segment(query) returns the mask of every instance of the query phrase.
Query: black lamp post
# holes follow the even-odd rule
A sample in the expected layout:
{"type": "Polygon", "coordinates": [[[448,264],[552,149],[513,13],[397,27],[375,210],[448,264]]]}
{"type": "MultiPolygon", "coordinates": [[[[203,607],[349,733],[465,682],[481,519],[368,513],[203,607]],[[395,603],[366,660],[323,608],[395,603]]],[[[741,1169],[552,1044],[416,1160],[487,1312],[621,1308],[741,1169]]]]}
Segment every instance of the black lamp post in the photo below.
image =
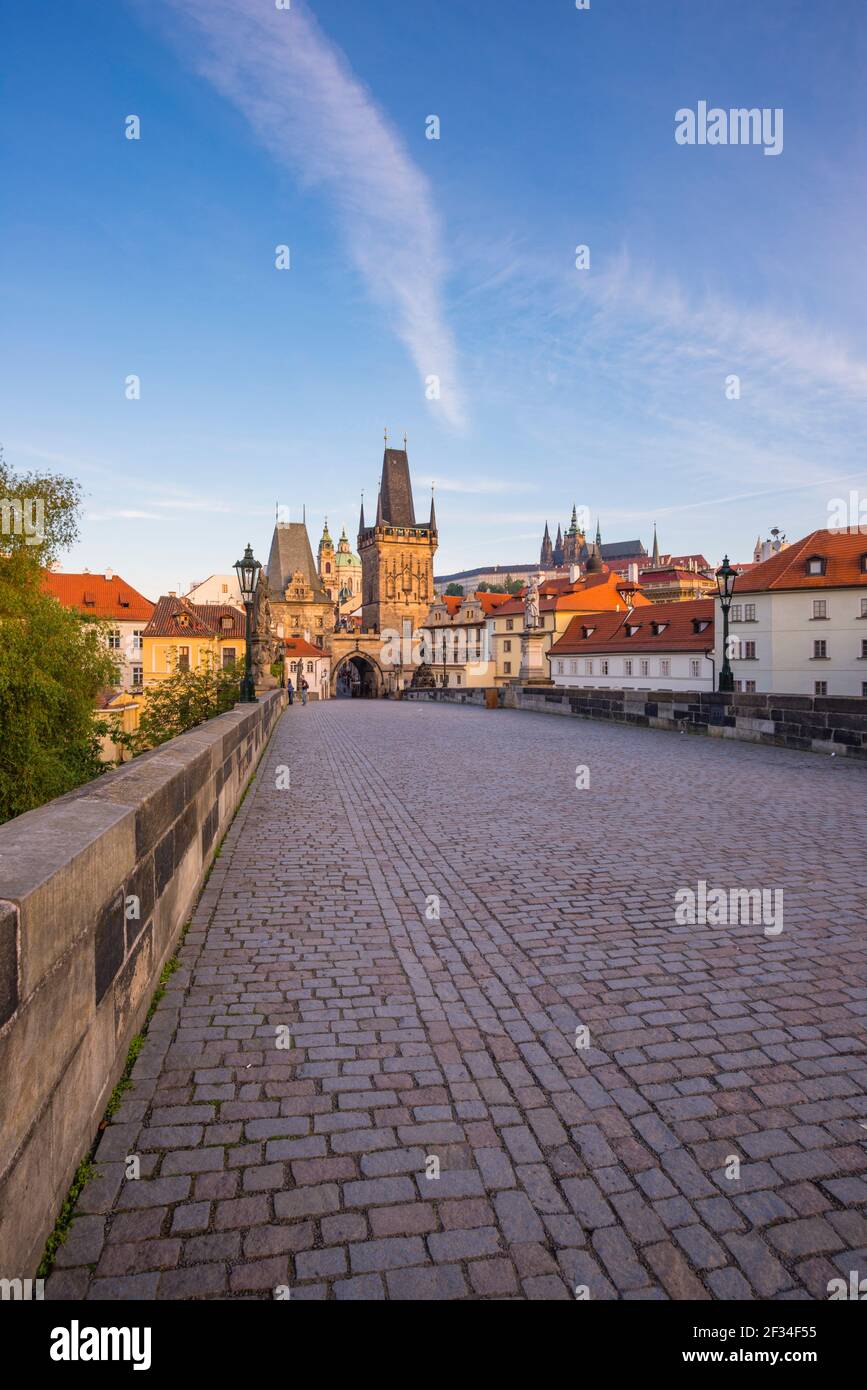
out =
{"type": "Polygon", "coordinates": [[[719,676],[718,691],[731,693],[734,689],[734,675],[729,659],[729,611],[731,606],[737,571],[729,564],[729,558],[725,554],[722,566],[715,574],[723,617],[723,658],[719,676]]]}
{"type": "Polygon", "coordinates": [[[246,703],[256,703],[256,699],[252,664],[252,615],[261,563],[254,558],[249,542],[242,558],[234,564],[246,613],[246,635],[245,672],[240,689],[240,701],[246,703]]]}

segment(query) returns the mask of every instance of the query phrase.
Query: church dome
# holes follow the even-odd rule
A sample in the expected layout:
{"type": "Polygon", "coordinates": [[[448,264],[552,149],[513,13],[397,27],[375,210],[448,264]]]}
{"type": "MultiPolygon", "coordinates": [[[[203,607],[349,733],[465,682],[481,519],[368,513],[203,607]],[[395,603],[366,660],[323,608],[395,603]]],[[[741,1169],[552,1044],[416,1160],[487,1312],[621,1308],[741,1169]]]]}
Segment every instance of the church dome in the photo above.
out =
{"type": "Polygon", "coordinates": [[[361,565],[360,557],[348,551],[338,551],[335,555],[334,565],[339,568],[351,567],[357,567],[361,565]]]}

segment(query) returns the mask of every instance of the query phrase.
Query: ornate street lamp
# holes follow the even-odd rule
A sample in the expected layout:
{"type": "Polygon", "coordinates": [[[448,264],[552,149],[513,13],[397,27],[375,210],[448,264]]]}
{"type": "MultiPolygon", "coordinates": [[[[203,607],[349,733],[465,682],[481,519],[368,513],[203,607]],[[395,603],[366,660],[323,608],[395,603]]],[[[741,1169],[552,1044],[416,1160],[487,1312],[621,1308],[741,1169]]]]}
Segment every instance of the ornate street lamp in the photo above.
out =
{"type": "Polygon", "coordinates": [[[259,574],[262,568],[261,563],[254,558],[249,542],[242,558],[234,564],[245,609],[246,619],[246,637],[245,672],[240,689],[240,701],[246,703],[257,703],[252,664],[252,614],[259,574]]]}
{"type": "Polygon", "coordinates": [[[725,554],[722,566],[715,574],[723,618],[723,659],[719,677],[718,690],[722,692],[732,692],[734,688],[734,675],[729,659],[729,614],[737,575],[737,571],[730,565],[728,556],[725,554]]]}

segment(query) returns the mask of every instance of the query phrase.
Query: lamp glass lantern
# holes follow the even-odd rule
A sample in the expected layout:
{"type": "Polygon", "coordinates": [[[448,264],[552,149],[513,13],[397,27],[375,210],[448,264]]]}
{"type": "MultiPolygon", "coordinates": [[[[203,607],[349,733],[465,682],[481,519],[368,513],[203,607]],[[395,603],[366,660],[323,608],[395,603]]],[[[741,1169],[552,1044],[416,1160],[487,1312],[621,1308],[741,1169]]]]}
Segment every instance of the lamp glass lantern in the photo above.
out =
{"type": "Polygon", "coordinates": [[[233,567],[237,575],[242,598],[245,604],[252,604],[255,596],[259,573],[262,567],[260,562],[254,558],[251,546],[248,542],[242,559],[236,561],[233,567]]]}

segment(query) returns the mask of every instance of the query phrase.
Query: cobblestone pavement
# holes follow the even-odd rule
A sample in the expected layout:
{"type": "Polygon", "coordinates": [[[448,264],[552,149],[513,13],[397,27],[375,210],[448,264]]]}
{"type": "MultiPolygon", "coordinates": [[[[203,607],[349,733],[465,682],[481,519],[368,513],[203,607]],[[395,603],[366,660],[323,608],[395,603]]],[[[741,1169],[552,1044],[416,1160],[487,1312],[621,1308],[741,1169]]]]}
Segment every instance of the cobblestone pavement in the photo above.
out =
{"type": "Polygon", "coordinates": [[[829,1279],[867,1274],[867,1157],[865,772],[839,759],[517,712],[392,703],[335,702],[287,710],[216,863],[122,1105],[98,1146],[98,1178],[87,1185],[46,1294],[70,1298],[273,1298],[285,1286],[293,1299],[572,1298],[580,1285],[594,1298],[755,1299],[826,1298],[829,1279]],[[702,880],[713,886],[784,888],[784,931],[771,937],[759,925],[677,926],[673,894],[702,880]],[[124,1180],[127,1154],[141,1156],[141,1178],[124,1180]],[[590,767],[590,789],[575,789],[577,765],[590,767]],[[276,789],[279,764],[291,767],[291,789],[276,789]],[[429,895],[440,897],[440,921],[425,919],[429,895]],[[576,1027],[589,1029],[590,1048],[576,1048],[576,1027]]]}

